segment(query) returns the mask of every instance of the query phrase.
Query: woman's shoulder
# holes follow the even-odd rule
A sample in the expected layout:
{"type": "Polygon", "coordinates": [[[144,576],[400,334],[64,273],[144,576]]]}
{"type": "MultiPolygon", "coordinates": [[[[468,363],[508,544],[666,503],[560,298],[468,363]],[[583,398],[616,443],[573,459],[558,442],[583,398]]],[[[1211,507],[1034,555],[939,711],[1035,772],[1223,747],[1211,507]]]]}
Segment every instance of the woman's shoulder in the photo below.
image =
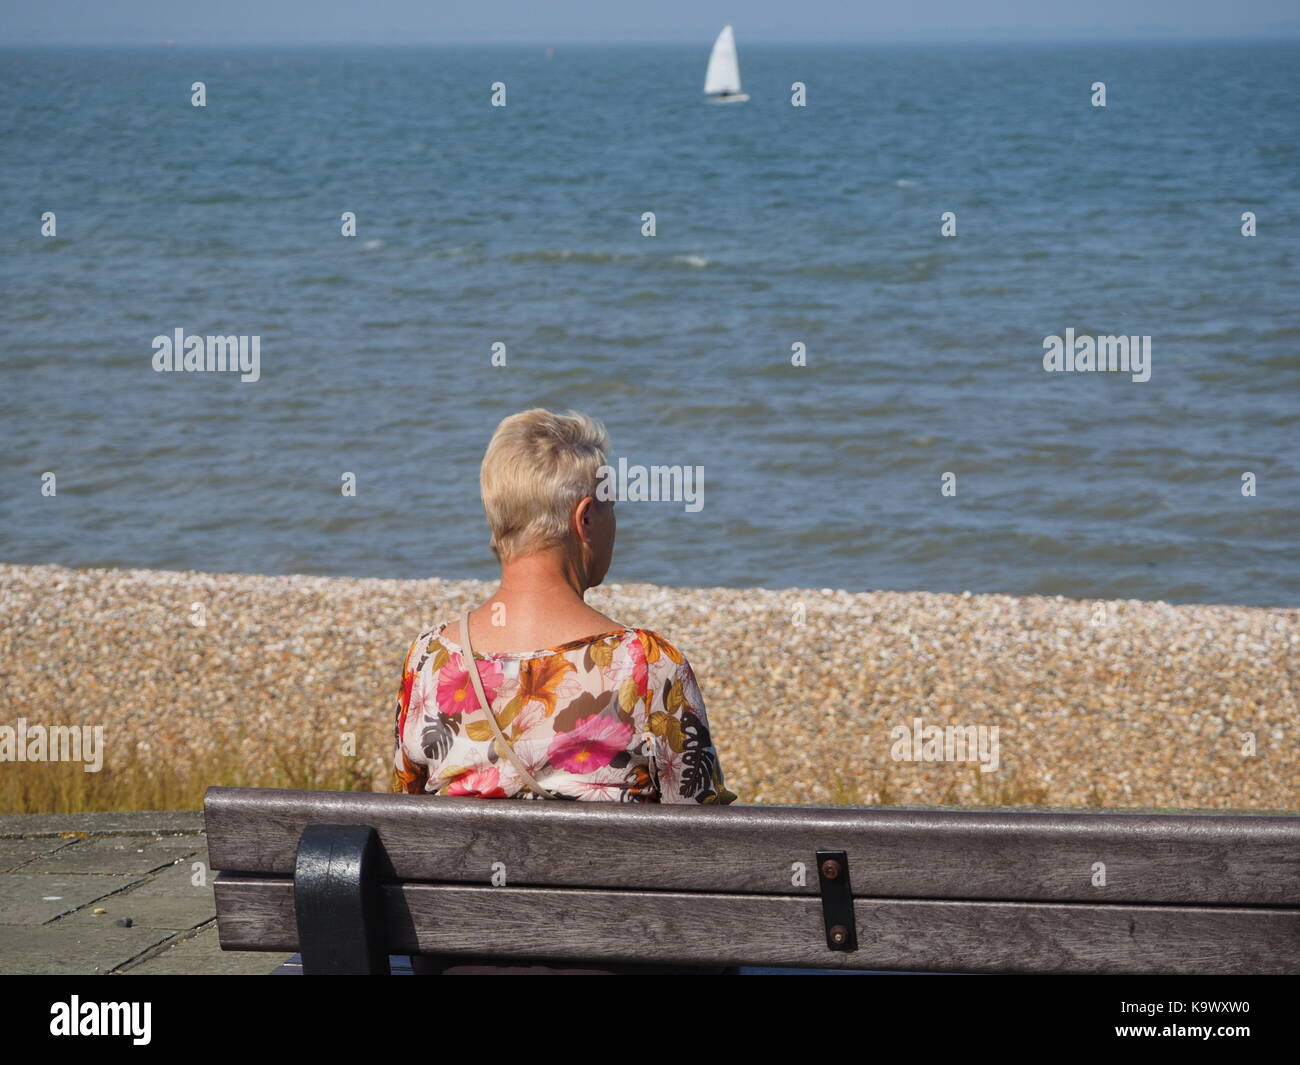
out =
{"type": "Polygon", "coordinates": [[[674,644],[661,634],[654,630],[646,628],[635,628],[631,630],[643,650],[647,664],[652,665],[663,662],[675,667],[686,663],[686,657],[674,644]]]}
{"type": "Polygon", "coordinates": [[[441,646],[438,639],[440,626],[433,626],[422,631],[416,636],[409,646],[405,667],[407,671],[412,672],[417,671],[430,654],[438,650],[441,646]]]}

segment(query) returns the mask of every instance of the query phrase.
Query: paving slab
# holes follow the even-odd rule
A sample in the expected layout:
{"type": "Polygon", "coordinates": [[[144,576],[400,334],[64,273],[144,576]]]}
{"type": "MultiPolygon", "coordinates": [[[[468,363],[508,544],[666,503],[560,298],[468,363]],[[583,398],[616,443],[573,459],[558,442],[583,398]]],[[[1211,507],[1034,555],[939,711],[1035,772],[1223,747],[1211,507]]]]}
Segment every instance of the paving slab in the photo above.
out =
{"type": "Polygon", "coordinates": [[[132,811],[128,812],[95,812],[51,814],[0,814],[0,838],[48,835],[71,831],[83,832],[90,836],[110,834],[132,834],[174,832],[201,833],[203,829],[203,816],[201,811],[132,811]]]}
{"type": "Polygon", "coordinates": [[[211,892],[191,898],[163,896],[139,896],[132,891],[99,900],[93,907],[85,907],[61,919],[59,923],[79,927],[91,927],[116,926],[120,920],[130,920],[130,927],[161,929],[176,933],[191,931],[213,920],[215,915],[211,892]],[[103,914],[95,913],[100,909],[106,910],[103,914]]]}
{"type": "Polygon", "coordinates": [[[81,840],[58,849],[31,862],[22,869],[26,873],[147,873],[170,866],[186,853],[196,853],[204,847],[201,841],[192,836],[187,845],[178,851],[174,839],[169,846],[163,846],[151,836],[129,836],[123,835],[81,840]]]}
{"type": "Polygon", "coordinates": [[[41,925],[136,883],[140,878],[128,875],[66,875],[9,873],[0,875],[0,961],[7,952],[8,926],[41,925]]]}
{"type": "Polygon", "coordinates": [[[123,972],[128,975],[268,975],[291,956],[283,953],[269,952],[222,951],[220,947],[215,925],[209,925],[194,936],[176,941],[161,953],[127,967],[123,972]]]}
{"type": "Polygon", "coordinates": [[[87,974],[117,972],[168,974],[269,974],[289,956],[278,952],[224,952],[217,938],[212,878],[200,813],[195,812],[132,812],[53,815],[0,815],[0,974],[87,974]]]}
{"type": "Polygon", "coordinates": [[[39,837],[28,839],[0,839],[0,873],[18,870],[23,865],[30,861],[72,844],[74,841],[61,839],[54,837],[39,837]]]}
{"type": "Polygon", "coordinates": [[[196,849],[206,850],[206,844],[205,837],[200,833],[185,833],[156,836],[152,838],[152,847],[159,851],[169,850],[189,853],[196,849]]]}
{"type": "Polygon", "coordinates": [[[13,975],[48,974],[108,974],[173,935],[165,930],[142,928],[124,928],[108,925],[97,928],[75,928],[63,921],[48,925],[32,926],[6,926],[0,930],[0,974],[13,975]]]}
{"type": "Polygon", "coordinates": [[[207,861],[206,848],[157,871],[133,889],[133,894],[143,897],[205,898],[215,909],[212,885],[213,875],[207,861]],[[202,867],[197,873],[193,867],[199,863],[202,867]],[[196,876],[200,882],[195,884],[196,876]]]}

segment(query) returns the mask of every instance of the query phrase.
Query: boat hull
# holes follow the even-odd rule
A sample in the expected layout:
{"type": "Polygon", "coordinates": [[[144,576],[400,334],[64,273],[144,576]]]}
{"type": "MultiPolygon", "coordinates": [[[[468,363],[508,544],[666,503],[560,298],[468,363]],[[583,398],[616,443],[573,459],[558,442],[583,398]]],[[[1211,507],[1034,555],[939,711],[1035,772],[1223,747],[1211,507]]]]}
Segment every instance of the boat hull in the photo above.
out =
{"type": "Polygon", "coordinates": [[[735,94],[712,94],[705,97],[707,102],[720,104],[744,102],[750,99],[749,95],[744,93],[737,93],[735,94]]]}

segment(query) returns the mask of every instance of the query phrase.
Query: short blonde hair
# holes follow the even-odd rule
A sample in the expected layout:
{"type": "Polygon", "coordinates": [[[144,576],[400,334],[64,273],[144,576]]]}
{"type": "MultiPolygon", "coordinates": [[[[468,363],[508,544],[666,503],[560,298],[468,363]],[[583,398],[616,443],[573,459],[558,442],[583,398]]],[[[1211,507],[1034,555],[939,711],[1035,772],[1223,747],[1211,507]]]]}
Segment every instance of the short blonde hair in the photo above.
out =
{"type": "Polygon", "coordinates": [[[606,429],[599,421],[572,410],[565,416],[539,407],[509,416],[500,423],[487,447],[480,471],[481,495],[491,533],[491,549],[503,563],[526,553],[562,542],[567,537],[572,509],[585,496],[594,496],[609,445],[606,429]]]}

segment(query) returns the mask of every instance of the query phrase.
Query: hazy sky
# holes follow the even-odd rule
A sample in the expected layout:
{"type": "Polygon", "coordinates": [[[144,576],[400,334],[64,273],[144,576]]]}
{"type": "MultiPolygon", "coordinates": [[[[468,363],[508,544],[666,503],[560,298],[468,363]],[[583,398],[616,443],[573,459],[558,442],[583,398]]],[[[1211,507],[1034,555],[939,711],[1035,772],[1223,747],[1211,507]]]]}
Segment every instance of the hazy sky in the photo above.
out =
{"type": "Polygon", "coordinates": [[[555,0],[67,0],[0,0],[0,41],[6,44],[113,43],[156,44],[170,39],[178,44],[522,42],[540,44],[708,40],[724,22],[734,22],[739,39],[752,43],[776,41],[972,40],[1300,36],[1300,13],[1295,0],[1009,0],[921,0],[915,3],[856,0],[555,0]]]}

